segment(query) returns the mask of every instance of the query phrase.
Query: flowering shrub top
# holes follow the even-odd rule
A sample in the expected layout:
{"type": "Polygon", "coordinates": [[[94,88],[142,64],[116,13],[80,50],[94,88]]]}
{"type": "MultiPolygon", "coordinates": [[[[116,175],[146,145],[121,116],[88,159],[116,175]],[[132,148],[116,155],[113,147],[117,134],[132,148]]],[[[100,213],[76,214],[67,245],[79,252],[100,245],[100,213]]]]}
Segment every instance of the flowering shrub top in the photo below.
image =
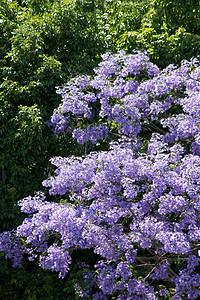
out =
{"type": "Polygon", "coordinates": [[[107,52],[103,57],[103,61],[96,70],[93,77],[81,76],[71,80],[63,87],[58,89],[58,93],[62,95],[62,103],[54,112],[51,121],[51,125],[56,133],[65,132],[74,136],[80,144],[90,141],[91,145],[84,157],[54,157],[51,161],[56,167],[55,174],[42,183],[49,189],[49,195],[63,195],[63,200],[59,203],[47,201],[43,193],[38,193],[33,197],[27,197],[19,202],[22,212],[29,214],[15,232],[6,232],[1,235],[0,249],[7,252],[7,257],[13,258],[16,265],[21,263],[21,255],[26,252],[31,260],[38,259],[41,267],[59,272],[59,277],[65,277],[73,260],[73,253],[78,249],[90,249],[96,256],[95,265],[79,264],[84,271],[85,287],[75,286],[80,295],[90,299],[127,299],[173,299],[197,299],[200,295],[199,255],[200,249],[200,110],[200,66],[198,60],[183,61],[179,69],[171,65],[161,71],[149,61],[148,57],[139,52],[130,55],[120,52],[115,55],[107,52]],[[102,142],[110,144],[108,151],[97,151],[102,142]]]}

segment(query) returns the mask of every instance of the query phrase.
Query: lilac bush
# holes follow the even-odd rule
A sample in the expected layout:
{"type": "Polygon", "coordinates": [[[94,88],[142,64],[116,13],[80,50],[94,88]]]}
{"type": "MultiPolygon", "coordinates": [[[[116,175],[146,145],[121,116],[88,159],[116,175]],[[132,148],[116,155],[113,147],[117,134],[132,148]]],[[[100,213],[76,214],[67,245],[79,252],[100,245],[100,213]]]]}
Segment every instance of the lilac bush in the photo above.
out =
{"type": "Polygon", "coordinates": [[[93,77],[81,76],[71,80],[56,91],[63,97],[60,106],[55,110],[50,123],[56,134],[63,132],[70,134],[81,144],[92,143],[90,149],[81,157],[55,157],[50,161],[56,168],[55,173],[43,182],[51,196],[62,195],[60,203],[46,200],[47,195],[41,192],[23,199],[19,202],[22,212],[28,214],[23,223],[14,231],[0,234],[0,250],[7,252],[7,257],[13,259],[15,266],[20,266],[23,254],[27,254],[30,260],[38,260],[40,267],[58,272],[61,279],[66,276],[73,261],[73,253],[78,250],[91,250],[95,258],[95,264],[81,263],[85,284],[76,284],[75,288],[80,298],[100,300],[107,299],[129,300],[134,299],[196,299],[200,297],[199,255],[200,251],[200,72],[199,60],[183,61],[179,67],[171,65],[161,71],[151,63],[145,54],[138,52],[128,55],[122,51],[116,54],[106,53],[95,72],[93,77]],[[99,147],[106,144],[107,148],[103,152],[99,147]]]}

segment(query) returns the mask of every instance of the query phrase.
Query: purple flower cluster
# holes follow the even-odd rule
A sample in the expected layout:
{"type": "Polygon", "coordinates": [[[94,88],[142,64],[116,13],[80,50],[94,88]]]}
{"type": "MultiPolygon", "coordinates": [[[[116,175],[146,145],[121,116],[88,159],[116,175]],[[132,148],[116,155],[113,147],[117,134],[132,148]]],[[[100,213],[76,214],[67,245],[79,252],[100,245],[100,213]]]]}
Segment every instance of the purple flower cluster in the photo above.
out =
{"type": "Polygon", "coordinates": [[[72,136],[77,139],[78,143],[85,143],[88,139],[95,145],[99,139],[106,139],[111,128],[120,127],[120,133],[128,135],[132,137],[137,135],[141,129],[139,120],[141,112],[139,111],[140,103],[137,108],[129,99],[124,98],[125,96],[136,93],[137,100],[138,80],[140,75],[145,72],[147,77],[151,78],[159,73],[158,68],[150,62],[148,57],[142,53],[138,52],[127,55],[125,52],[121,51],[115,55],[108,53],[102,56],[103,60],[95,70],[95,74],[93,78],[86,76],[80,76],[70,81],[63,87],[57,89],[57,93],[62,96],[62,102],[59,107],[55,110],[49,125],[53,127],[55,133],[59,133],[63,131],[68,133],[72,133],[72,136]],[[80,119],[85,126],[79,127],[80,119]],[[96,114],[98,115],[97,120],[93,120],[96,114]]]}
{"type": "Polygon", "coordinates": [[[21,263],[23,258],[23,253],[25,252],[25,248],[21,242],[19,237],[16,236],[16,232],[14,231],[10,231],[12,232],[5,231],[7,232],[0,233],[0,251],[6,252],[6,258],[12,259],[13,265],[16,269],[17,268],[21,267],[21,263]]]}
{"type": "Polygon", "coordinates": [[[56,167],[56,173],[42,183],[48,188],[50,195],[63,195],[66,203],[47,202],[43,193],[38,193],[33,197],[27,197],[19,202],[22,212],[27,213],[27,217],[14,233],[3,233],[0,238],[1,251],[6,251],[8,256],[20,264],[23,253],[28,253],[30,259],[39,258],[42,268],[57,271],[62,278],[70,269],[73,251],[77,249],[89,249],[100,258],[94,266],[85,266],[86,278],[90,279],[89,289],[84,291],[77,284],[76,288],[84,297],[97,300],[112,297],[119,300],[135,299],[157,299],[168,294],[171,299],[198,299],[200,295],[200,275],[198,274],[200,246],[200,120],[199,116],[200,106],[200,68],[198,60],[184,61],[178,69],[171,65],[161,72],[150,62],[147,56],[139,52],[130,55],[120,52],[115,55],[106,52],[93,77],[81,76],[70,81],[65,87],[58,89],[63,101],[52,117],[51,121],[56,132],[70,129],[73,137],[82,144],[89,140],[94,144],[103,138],[110,142],[108,151],[92,152],[82,157],[55,157],[50,160],[56,167]],[[14,240],[23,241],[23,248],[20,242],[13,245],[14,240]],[[94,117],[93,113],[98,107],[99,113],[94,117]]]}

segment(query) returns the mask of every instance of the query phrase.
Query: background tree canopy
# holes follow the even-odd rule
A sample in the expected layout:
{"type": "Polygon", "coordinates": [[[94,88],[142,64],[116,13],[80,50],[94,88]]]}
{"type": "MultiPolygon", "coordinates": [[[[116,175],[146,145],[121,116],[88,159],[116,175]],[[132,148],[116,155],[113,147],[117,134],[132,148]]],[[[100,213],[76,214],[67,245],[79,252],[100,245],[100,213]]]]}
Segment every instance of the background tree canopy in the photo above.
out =
{"type": "MultiPolygon", "coordinates": [[[[200,2],[195,0],[185,1],[176,0],[172,1],[144,0],[139,1],[123,0],[27,0],[16,1],[2,0],[0,8],[0,146],[0,185],[1,231],[11,229],[19,224],[23,217],[16,204],[18,200],[42,188],[41,183],[47,176],[51,170],[49,159],[55,155],[59,156],[80,155],[86,151],[86,145],[79,145],[68,135],[52,133],[46,123],[61,100],[60,96],[56,94],[56,86],[61,86],[71,78],[80,74],[93,74],[93,69],[99,63],[101,55],[107,51],[115,52],[122,49],[131,54],[134,49],[146,51],[152,62],[163,68],[171,63],[179,64],[181,60],[199,56],[200,51],[200,2]]],[[[9,264],[2,258],[0,294],[6,299],[27,299],[60,299],[68,297],[74,298],[73,285],[79,275],[76,268],[66,282],[56,279],[53,274],[40,270],[25,260],[24,271],[11,270],[9,264]]]]}

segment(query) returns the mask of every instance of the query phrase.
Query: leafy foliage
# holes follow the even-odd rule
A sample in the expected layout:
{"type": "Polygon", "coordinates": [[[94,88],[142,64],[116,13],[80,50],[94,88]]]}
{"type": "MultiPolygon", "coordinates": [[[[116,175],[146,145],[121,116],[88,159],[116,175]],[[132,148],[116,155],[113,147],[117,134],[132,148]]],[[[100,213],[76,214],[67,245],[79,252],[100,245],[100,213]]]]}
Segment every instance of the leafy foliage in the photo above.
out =
{"type": "MultiPolygon", "coordinates": [[[[162,68],[171,63],[179,63],[183,59],[188,59],[199,56],[199,6],[198,1],[157,1],[143,0],[139,1],[109,0],[64,0],[60,1],[48,0],[20,0],[14,1],[2,0],[0,8],[0,135],[1,142],[0,149],[0,184],[1,230],[8,230],[21,223],[23,216],[16,205],[17,201],[28,194],[32,194],[39,189],[43,189],[41,182],[53,169],[49,162],[49,158],[55,155],[67,156],[72,154],[79,155],[90,152],[92,148],[99,151],[108,149],[108,145],[106,140],[99,142],[95,145],[88,141],[80,146],[68,133],[53,134],[46,124],[55,108],[60,102],[60,95],[56,93],[56,86],[61,86],[71,78],[79,74],[92,74],[100,59],[101,54],[108,50],[113,52],[124,49],[131,54],[134,48],[147,51],[150,59],[162,68]]],[[[118,126],[113,121],[109,125],[113,134],[117,134],[118,126]]],[[[99,107],[93,109],[93,116],[97,125],[99,107]]],[[[85,128],[90,124],[78,118],[79,125],[85,128]]],[[[9,273],[12,278],[12,273],[10,269],[9,273]]],[[[61,198],[57,196],[56,202],[61,198]]]]}
{"type": "Polygon", "coordinates": [[[197,2],[195,1],[188,2],[184,4],[180,1],[150,1],[149,8],[143,16],[140,28],[136,30],[134,28],[121,34],[118,40],[119,49],[123,48],[129,52],[135,49],[146,50],[152,61],[157,63],[162,68],[171,63],[179,64],[181,60],[199,56],[200,42],[198,33],[199,23],[199,11],[197,2]]]}

